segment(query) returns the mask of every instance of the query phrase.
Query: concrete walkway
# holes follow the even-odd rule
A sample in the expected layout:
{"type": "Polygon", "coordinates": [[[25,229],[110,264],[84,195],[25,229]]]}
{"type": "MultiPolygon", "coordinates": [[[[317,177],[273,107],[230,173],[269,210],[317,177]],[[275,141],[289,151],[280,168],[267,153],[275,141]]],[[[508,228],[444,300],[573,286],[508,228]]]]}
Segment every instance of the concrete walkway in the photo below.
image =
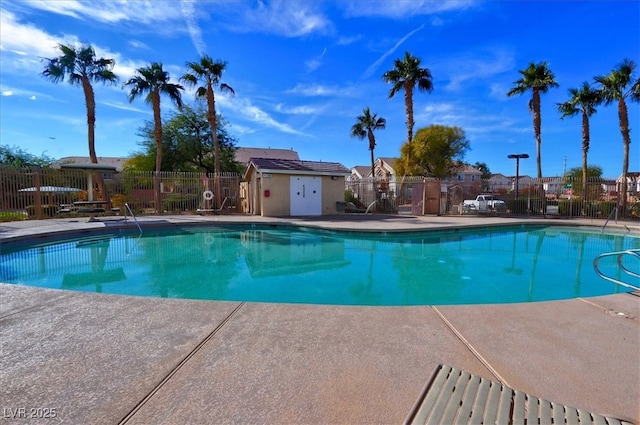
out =
{"type": "MultiPolygon", "coordinates": [[[[361,307],[196,301],[117,296],[44,289],[0,284],[0,402],[2,423],[128,423],[132,424],[221,423],[315,424],[320,423],[400,424],[406,417],[433,369],[440,363],[449,364],[546,399],[600,413],[629,417],[640,423],[640,293],[527,304],[400,307],[361,307]],[[24,417],[54,413],[56,418],[25,421],[24,417]]],[[[312,220],[180,216],[144,218],[143,225],[213,221],[241,221],[302,224],[319,227],[385,231],[522,222],[505,218],[429,217],[338,217],[312,220]]],[[[61,232],[96,231],[123,224],[106,219],[96,223],[70,219],[0,224],[0,241],[61,232]]],[[[632,232],[640,234],[640,227],[627,224],[632,232]]],[[[560,223],[589,225],[588,221],[560,223]]]]}

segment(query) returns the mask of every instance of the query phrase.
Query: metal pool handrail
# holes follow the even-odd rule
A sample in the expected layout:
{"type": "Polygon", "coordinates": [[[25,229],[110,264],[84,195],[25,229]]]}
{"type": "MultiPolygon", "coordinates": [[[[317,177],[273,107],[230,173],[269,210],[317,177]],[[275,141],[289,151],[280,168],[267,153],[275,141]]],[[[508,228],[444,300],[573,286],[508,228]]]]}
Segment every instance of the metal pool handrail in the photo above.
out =
{"type": "Polygon", "coordinates": [[[368,214],[371,209],[375,205],[377,201],[373,201],[367,208],[365,211],[365,214],[368,214]]]}
{"type": "Polygon", "coordinates": [[[140,237],[143,233],[142,229],[141,227],[135,216],[128,203],[125,203],[125,215],[124,213],[125,221],[126,221],[127,216],[126,211],[128,210],[132,217],[133,217],[134,221],[138,228],[140,233],[140,237]]]}
{"type": "Polygon", "coordinates": [[[619,267],[623,272],[632,277],[640,278],[640,274],[630,270],[623,265],[623,259],[625,255],[630,255],[640,260],[640,249],[630,249],[628,250],[618,251],[603,253],[597,256],[594,261],[594,268],[597,274],[602,278],[608,281],[636,290],[640,290],[640,287],[624,282],[620,280],[606,275],[599,270],[598,264],[600,260],[605,257],[617,256],[617,262],[619,267]]]}
{"type": "Polygon", "coordinates": [[[615,214],[617,210],[617,207],[614,207],[610,213],[601,229],[601,232],[604,232],[604,230],[611,218],[613,214],[615,214]]]}

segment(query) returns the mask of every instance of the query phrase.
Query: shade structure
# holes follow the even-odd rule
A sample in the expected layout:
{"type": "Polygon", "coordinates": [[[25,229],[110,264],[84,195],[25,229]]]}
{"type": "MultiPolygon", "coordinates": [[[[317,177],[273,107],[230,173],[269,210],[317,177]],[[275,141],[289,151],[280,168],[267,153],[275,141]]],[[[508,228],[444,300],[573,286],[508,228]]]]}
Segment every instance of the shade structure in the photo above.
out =
{"type": "Polygon", "coordinates": [[[42,186],[38,187],[30,187],[17,190],[20,192],[37,192],[37,191],[49,193],[66,193],[81,192],[83,189],[76,188],[72,187],[50,186],[42,186]]]}
{"type": "Polygon", "coordinates": [[[60,167],[61,170],[81,170],[85,172],[87,176],[87,193],[88,201],[94,201],[93,186],[93,173],[116,173],[117,171],[115,166],[93,163],[69,163],[67,164],[62,164],[60,167]]]}

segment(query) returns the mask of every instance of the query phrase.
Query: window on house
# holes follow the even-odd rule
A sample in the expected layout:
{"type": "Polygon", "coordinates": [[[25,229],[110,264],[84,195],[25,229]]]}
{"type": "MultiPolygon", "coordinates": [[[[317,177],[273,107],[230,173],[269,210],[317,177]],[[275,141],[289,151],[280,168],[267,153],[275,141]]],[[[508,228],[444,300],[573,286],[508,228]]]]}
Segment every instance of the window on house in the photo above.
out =
{"type": "Polygon", "coordinates": [[[476,175],[471,175],[471,181],[474,182],[476,181],[476,175]]]}
{"type": "Polygon", "coordinates": [[[457,179],[457,181],[462,182],[465,180],[464,177],[464,175],[462,174],[458,174],[457,179]]]}

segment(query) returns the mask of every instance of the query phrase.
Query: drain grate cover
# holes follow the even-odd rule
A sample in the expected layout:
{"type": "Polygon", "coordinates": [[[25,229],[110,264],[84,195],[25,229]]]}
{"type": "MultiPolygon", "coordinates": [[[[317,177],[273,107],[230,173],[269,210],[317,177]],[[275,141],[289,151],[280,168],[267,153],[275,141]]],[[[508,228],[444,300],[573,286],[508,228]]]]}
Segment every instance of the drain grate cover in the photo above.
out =
{"type": "Polygon", "coordinates": [[[635,319],[635,318],[632,314],[622,311],[618,311],[613,309],[609,309],[605,311],[608,314],[615,317],[619,317],[629,319],[635,319]]]}

